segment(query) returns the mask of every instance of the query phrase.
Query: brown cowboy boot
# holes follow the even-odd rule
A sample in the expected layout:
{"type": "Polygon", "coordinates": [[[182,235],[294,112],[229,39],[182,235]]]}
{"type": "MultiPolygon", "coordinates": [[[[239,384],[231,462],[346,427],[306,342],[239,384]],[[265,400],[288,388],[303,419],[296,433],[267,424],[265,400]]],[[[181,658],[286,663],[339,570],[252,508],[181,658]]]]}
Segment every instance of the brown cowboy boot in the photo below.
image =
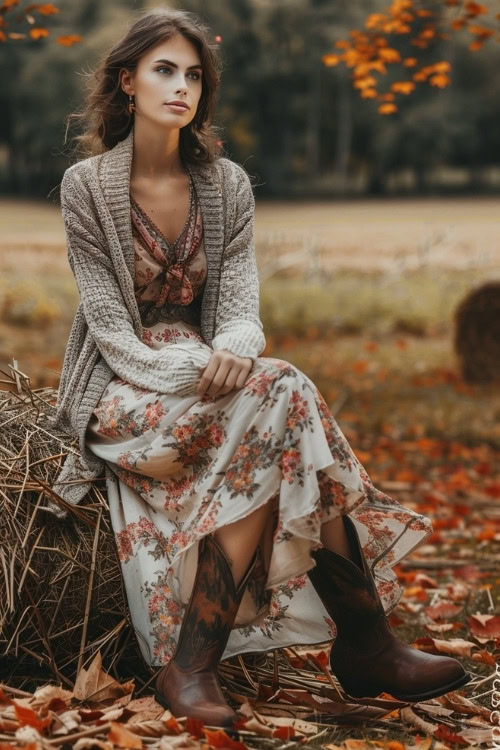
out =
{"type": "Polygon", "coordinates": [[[342,515],[353,561],[324,547],[311,552],[317,563],[316,567],[308,571],[309,578],[336,626],[337,633],[330,652],[330,666],[345,691],[353,698],[374,697],[383,691],[398,699],[411,702],[424,700],[444,694],[463,686],[471,680],[471,675],[463,669],[459,661],[453,658],[425,653],[399,640],[392,631],[376,588],[372,573],[362,551],[355,525],[350,517],[342,515]]]}
{"type": "Polygon", "coordinates": [[[257,559],[256,551],[244,576],[236,589],[232,571],[223,550],[211,535],[207,535],[199,542],[198,565],[191,596],[184,615],[175,652],[169,663],[160,669],[155,681],[155,696],[160,704],[170,709],[175,717],[190,716],[210,725],[230,727],[239,717],[226,702],[218,679],[217,666],[225,649],[246,585],[257,559]]]}

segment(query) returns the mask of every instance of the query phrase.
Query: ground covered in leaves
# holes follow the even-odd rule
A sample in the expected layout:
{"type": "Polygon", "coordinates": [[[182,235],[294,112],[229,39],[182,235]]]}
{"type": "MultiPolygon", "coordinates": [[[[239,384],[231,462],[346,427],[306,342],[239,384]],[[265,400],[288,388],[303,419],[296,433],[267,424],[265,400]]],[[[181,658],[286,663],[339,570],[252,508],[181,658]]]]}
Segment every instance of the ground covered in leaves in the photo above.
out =
{"type": "MultiPolygon", "coordinates": [[[[454,655],[474,677],[463,689],[417,704],[405,704],[386,694],[364,701],[349,699],[328,668],[328,644],[236,657],[220,664],[220,676],[228,699],[242,718],[231,732],[182,717],[174,717],[153,699],[151,684],[129,679],[117,680],[102,668],[100,653],[79,673],[72,691],[52,683],[24,690],[0,685],[0,750],[16,747],[34,748],[161,748],[293,748],[305,744],[316,748],[354,750],[368,747],[392,750],[441,750],[445,748],[492,747],[494,679],[499,676],[500,638],[500,505],[499,449],[491,414],[494,391],[486,386],[466,386],[446,363],[426,365],[425,372],[410,377],[412,356],[406,358],[406,378],[397,367],[384,365],[384,378],[377,379],[378,368],[370,368],[371,338],[356,338],[360,358],[348,361],[353,341],[347,337],[342,348],[337,342],[335,371],[328,377],[320,353],[328,341],[310,341],[309,368],[303,367],[326,395],[339,424],[376,486],[405,505],[433,518],[434,534],[428,541],[394,569],[405,586],[405,594],[388,619],[397,635],[415,648],[431,653],[454,655]],[[458,430],[455,413],[471,408],[468,400],[475,403],[477,425],[472,436],[466,423],[458,430]],[[425,409],[430,403],[451,405],[435,424],[426,419],[425,409]],[[418,418],[417,404],[422,404],[422,416],[418,418]]],[[[304,352],[304,343],[297,339],[294,346],[275,338],[273,353],[299,365],[304,352]]],[[[384,343],[386,360],[392,344],[395,360],[414,346],[411,337],[396,337],[384,343]]]]}

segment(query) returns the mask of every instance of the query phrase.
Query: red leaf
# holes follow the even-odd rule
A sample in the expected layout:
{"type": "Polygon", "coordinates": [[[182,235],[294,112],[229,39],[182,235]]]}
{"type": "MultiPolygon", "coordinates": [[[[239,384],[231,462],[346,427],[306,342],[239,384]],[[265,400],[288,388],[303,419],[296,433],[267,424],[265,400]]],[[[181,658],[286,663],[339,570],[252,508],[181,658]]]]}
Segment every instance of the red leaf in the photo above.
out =
{"type": "Polygon", "coordinates": [[[202,730],[205,724],[200,720],[193,717],[187,717],[186,724],[186,730],[196,738],[199,739],[203,737],[203,733],[202,730]]]}
{"type": "Polygon", "coordinates": [[[500,615],[490,616],[483,626],[480,620],[473,615],[466,618],[472,635],[482,638],[495,639],[500,637],[500,615]]]}
{"type": "Polygon", "coordinates": [[[214,731],[204,728],[203,731],[209,745],[218,748],[228,748],[231,750],[247,750],[247,747],[241,742],[233,740],[224,730],[220,729],[214,731]]]}
{"type": "Polygon", "coordinates": [[[0,688],[0,703],[11,703],[13,702],[12,699],[5,694],[1,687],[0,688]]]}
{"type": "Polygon", "coordinates": [[[434,731],[433,736],[444,741],[452,742],[463,745],[469,745],[469,742],[462,737],[451,731],[447,726],[443,724],[439,724],[437,729],[434,731]]]}
{"type": "Polygon", "coordinates": [[[456,615],[462,610],[462,607],[449,602],[444,601],[439,604],[434,606],[430,606],[425,608],[425,612],[428,616],[434,620],[439,619],[447,619],[456,615]]]}
{"type": "Polygon", "coordinates": [[[314,654],[307,651],[306,655],[310,660],[318,666],[323,667],[329,665],[329,657],[326,651],[322,650],[317,652],[317,654],[314,654]]]}
{"type": "Polygon", "coordinates": [[[40,732],[52,722],[52,717],[46,717],[45,719],[41,719],[35,711],[25,706],[19,705],[14,699],[12,702],[15,709],[16,716],[22,726],[27,725],[32,726],[40,732]]]}
{"type": "Polygon", "coordinates": [[[295,737],[295,730],[293,726],[282,726],[275,729],[272,734],[273,737],[277,737],[283,740],[288,740],[295,737]]]}

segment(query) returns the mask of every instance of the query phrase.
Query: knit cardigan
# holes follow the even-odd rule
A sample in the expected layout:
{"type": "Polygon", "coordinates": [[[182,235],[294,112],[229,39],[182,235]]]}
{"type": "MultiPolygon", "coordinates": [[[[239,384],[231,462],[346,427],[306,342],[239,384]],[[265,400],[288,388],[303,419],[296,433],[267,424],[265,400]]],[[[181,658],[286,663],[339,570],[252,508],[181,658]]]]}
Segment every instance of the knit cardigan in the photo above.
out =
{"type": "MultiPolygon", "coordinates": [[[[79,290],[80,300],[68,338],[52,425],[78,439],[79,453],[70,451],[53,486],[54,491],[71,504],[78,504],[90,489],[92,480],[104,473],[107,478],[113,475],[103,460],[90,451],[85,442],[87,425],[106,387],[115,374],[134,385],[157,392],[196,398],[196,388],[212,352],[186,351],[181,344],[170,344],[159,350],[153,349],[142,341],[143,328],[134,292],[135,258],[131,219],[130,180],[134,141],[134,125],[129,134],[109,151],[82,160],[66,169],[61,183],[60,200],[66,235],[68,260],[79,290]]],[[[259,282],[254,243],[254,220],[255,202],[249,177],[242,167],[228,158],[219,157],[210,165],[187,166],[195,185],[202,215],[204,243],[207,260],[207,277],[202,299],[200,327],[202,338],[213,351],[225,349],[241,357],[256,359],[265,348],[266,342],[259,314],[259,282]]],[[[59,517],[65,517],[68,512],[49,500],[47,509],[59,517]]]]}

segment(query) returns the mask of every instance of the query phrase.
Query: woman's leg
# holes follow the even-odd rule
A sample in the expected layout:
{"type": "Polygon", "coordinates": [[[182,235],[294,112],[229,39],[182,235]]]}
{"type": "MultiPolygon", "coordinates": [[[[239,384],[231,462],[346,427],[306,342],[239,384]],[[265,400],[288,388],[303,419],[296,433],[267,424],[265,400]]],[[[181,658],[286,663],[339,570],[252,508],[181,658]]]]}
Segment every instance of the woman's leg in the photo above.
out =
{"type": "Polygon", "coordinates": [[[230,564],[235,582],[237,587],[248,566],[261,537],[273,507],[273,502],[270,500],[247,516],[233,523],[224,526],[216,530],[213,535],[214,539],[222,548],[230,564]]]}
{"type": "MultiPolygon", "coordinates": [[[[272,503],[270,501],[244,518],[220,528],[213,535],[216,541],[220,544],[230,563],[236,585],[238,584],[246,570],[272,511],[272,503]]],[[[325,547],[342,555],[348,559],[353,560],[341,515],[327,523],[322,525],[320,538],[325,547]]]]}
{"type": "Polygon", "coordinates": [[[353,559],[351,554],[350,547],[346,534],[344,525],[342,520],[342,516],[339,516],[327,523],[322,525],[320,537],[322,542],[325,547],[351,560],[353,559]]]}

